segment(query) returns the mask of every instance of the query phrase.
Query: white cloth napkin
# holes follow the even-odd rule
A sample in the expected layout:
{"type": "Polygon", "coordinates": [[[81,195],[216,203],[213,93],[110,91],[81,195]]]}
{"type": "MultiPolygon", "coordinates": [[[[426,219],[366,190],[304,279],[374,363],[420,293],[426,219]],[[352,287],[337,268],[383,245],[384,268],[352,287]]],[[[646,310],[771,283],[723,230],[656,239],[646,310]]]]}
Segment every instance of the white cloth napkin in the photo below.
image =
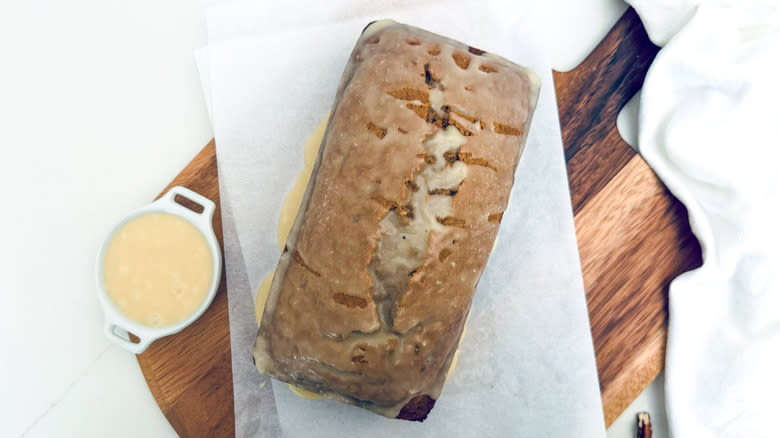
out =
{"type": "Polygon", "coordinates": [[[354,0],[312,4],[303,8],[282,2],[267,4],[243,0],[211,3],[207,11],[209,46],[196,54],[217,142],[230,320],[237,436],[279,436],[334,437],[365,430],[372,437],[533,436],[604,436],[604,424],[575,236],[551,71],[539,45],[532,2],[520,8],[509,2],[483,2],[478,6],[454,0],[428,2],[417,9],[412,1],[396,1],[391,4],[354,0]],[[302,148],[309,135],[330,108],[343,67],[364,25],[377,18],[391,18],[444,34],[535,68],[544,82],[526,148],[517,172],[511,206],[504,216],[498,242],[476,293],[459,361],[431,415],[423,424],[392,420],[341,403],[308,401],[294,396],[286,386],[275,381],[261,388],[261,378],[253,366],[250,352],[257,328],[252,303],[260,280],[274,268],[279,252],[275,234],[280,205],[302,166],[302,148]]]}
{"type": "Polygon", "coordinates": [[[651,66],[642,90],[639,117],[639,151],[666,185],[687,207],[693,232],[702,244],[704,266],[680,276],[670,286],[670,317],[666,367],[666,394],[670,431],[674,437],[780,437],[777,422],[780,388],[780,182],[780,138],[777,133],[780,98],[780,14],[775,2],[742,1],[682,2],[631,0],[654,42],[665,45],[651,66]]]}

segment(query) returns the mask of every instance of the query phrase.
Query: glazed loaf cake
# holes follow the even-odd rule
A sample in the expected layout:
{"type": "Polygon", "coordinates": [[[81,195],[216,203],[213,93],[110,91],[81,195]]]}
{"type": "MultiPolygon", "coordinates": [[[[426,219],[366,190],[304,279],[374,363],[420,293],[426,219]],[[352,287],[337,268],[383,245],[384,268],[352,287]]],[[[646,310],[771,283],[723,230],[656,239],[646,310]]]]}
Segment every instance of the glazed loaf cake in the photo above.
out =
{"type": "Polygon", "coordinates": [[[258,371],[325,397],[361,406],[389,417],[421,421],[438,398],[467,317],[475,288],[489,257],[514,180],[514,172],[523,149],[539,89],[539,80],[532,71],[480,50],[414,27],[386,20],[372,23],[362,33],[344,71],[311,180],[276,270],[253,352],[258,371]]]}

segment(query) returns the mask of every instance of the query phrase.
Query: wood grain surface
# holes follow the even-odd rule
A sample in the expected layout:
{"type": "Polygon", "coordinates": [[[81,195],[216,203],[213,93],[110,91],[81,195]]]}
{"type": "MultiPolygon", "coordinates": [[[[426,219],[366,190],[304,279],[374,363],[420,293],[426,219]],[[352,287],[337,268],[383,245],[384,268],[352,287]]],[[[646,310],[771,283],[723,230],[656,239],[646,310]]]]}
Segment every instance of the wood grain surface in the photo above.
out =
{"type": "Polygon", "coordinates": [[[690,230],[686,210],[666,189],[643,160],[618,134],[616,122],[619,111],[641,87],[648,68],[658,50],[649,40],[635,11],[630,8],[584,62],[569,73],[554,72],[554,77],[579,248],[596,357],[606,424],[610,424],[662,370],[664,361],[668,312],[668,284],[677,275],[701,265],[701,250],[690,230]]]}
{"type": "MultiPolygon", "coordinates": [[[[163,413],[181,437],[213,437],[234,436],[234,421],[232,375],[226,286],[223,274],[216,297],[203,316],[179,333],[156,341],[143,353],[137,356],[138,362],[151,391],[163,413]]],[[[222,226],[215,144],[213,139],[158,196],[164,194],[172,186],[179,185],[187,187],[214,201],[217,207],[214,214],[213,227],[221,248],[223,248],[222,226]]]]}
{"type": "MultiPolygon", "coordinates": [[[[620,109],[640,88],[647,69],[658,49],[650,43],[635,12],[629,9],[587,59],[571,72],[554,74],[579,249],[590,317],[606,424],[610,424],[655,377],[663,367],[666,336],[668,283],[676,276],[701,264],[700,249],[689,228],[685,209],[670,194],[648,166],[619,136],[615,120],[620,109]]],[[[227,300],[223,278],[218,295],[204,316],[180,333],[155,342],[137,359],[158,405],[180,436],[234,436],[234,422],[227,300]]],[[[218,178],[214,143],[212,140],[170,184],[188,187],[213,200],[219,206],[218,178]]],[[[214,217],[214,227],[221,244],[222,231],[219,207],[214,217]]]]}

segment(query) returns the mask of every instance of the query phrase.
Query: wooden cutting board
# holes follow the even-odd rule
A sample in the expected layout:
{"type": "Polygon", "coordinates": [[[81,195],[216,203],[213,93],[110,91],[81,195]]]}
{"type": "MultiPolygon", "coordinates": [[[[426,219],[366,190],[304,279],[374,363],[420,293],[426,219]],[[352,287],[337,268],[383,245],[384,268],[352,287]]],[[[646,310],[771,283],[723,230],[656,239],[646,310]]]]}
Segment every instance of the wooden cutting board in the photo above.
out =
{"type": "MultiPolygon", "coordinates": [[[[619,136],[616,126],[617,113],[640,88],[647,70],[658,49],[648,39],[635,12],[629,9],[587,59],[570,73],[553,72],[558,102],[575,222],[606,422],[610,424],[656,376],[663,367],[667,324],[667,292],[670,279],[701,264],[700,248],[689,228],[686,210],[675,200],[641,158],[619,136]]],[[[224,276],[217,297],[204,316],[179,334],[156,341],[137,359],[150,388],[161,409],[180,436],[234,436],[234,419],[227,300],[224,276]]],[[[219,203],[219,195],[215,146],[212,140],[170,184],[186,186],[219,203]]],[[[222,245],[222,224],[219,207],[214,218],[214,228],[222,245]]]]}

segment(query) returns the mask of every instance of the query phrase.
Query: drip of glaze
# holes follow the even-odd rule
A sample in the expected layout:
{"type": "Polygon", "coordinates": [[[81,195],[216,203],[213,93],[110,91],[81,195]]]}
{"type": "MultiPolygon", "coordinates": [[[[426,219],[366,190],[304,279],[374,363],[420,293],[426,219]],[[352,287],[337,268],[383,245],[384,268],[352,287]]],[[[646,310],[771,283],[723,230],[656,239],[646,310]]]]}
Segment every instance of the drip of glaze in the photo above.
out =
{"type": "MultiPolygon", "coordinates": [[[[284,248],[289,233],[291,229],[300,206],[311,175],[315,159],[324,135],[329,117],[326,116],[315,129],[307,141],[304,148],[304,167],[299,174],[292,190],[287,194],[279,216],[277,233],[280,250],[284,248]]],[[[266,301],[268,297],[273,276],[273,271],[264,278],[258,289],[255,302],[255,314],[258,325],[260,325],[266,301]]]]}
{"type": "Polygon", "coordinates": [[[282,206],[278,222],[278,241],[280,249],[284,248],[289,233],[294,222],[299,209],[310,178],[315,160],[326,129],[329,117],[326,116],[315,129],[307,141],[304,148],[304,166],[298,176],[295,184],[293,188],[288,194],[282,206]]]}
{"type": "Polygon", "coordinates": [[[261,322],[265,306],[269,293],[271,284],[273,277],[273,271],[272,273],[267,274],[258,289],[255,302],[255,312],[256,320],[259,326],[261,322]]]}

